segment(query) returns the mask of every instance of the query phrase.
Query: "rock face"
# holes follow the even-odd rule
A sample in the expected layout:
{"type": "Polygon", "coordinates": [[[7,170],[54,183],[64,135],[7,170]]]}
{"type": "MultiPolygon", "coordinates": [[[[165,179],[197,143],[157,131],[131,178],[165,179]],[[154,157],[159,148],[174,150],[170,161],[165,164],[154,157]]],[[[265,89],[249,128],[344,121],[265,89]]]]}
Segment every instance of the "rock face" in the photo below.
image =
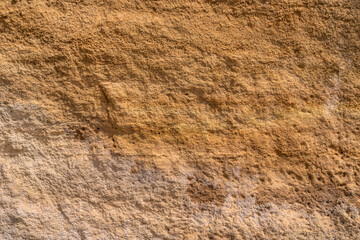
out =
{"type": "Polygon", "coordinates": [[[292,239],[360,239],[360,0],[157,0],[3,0],[0,6],[0,239],[292,239]]]}

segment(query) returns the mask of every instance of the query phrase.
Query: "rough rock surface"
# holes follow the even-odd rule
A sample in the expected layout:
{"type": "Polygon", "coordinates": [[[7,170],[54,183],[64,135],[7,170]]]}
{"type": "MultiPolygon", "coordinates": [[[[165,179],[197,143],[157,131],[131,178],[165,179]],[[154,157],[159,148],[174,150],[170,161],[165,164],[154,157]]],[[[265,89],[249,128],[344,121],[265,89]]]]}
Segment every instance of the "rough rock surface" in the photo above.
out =
{"type": "Polygon", "coordinates": [[[1,0],[0,8],[0,239],[276,239],[360,239],[360,0],[63,0],[1,0]]]}

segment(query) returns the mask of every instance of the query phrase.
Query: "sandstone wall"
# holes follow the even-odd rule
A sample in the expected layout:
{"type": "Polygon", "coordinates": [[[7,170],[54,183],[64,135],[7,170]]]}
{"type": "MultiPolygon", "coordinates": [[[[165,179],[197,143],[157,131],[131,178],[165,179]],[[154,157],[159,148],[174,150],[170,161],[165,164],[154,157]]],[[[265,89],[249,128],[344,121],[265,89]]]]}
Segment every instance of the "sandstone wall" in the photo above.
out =
{"type": "Polygon", "coordinates": [[[109,0],[2,0],[0,4],[0,239],[281,239],[360,239],[360,1],[356,0],[109,0]]]}

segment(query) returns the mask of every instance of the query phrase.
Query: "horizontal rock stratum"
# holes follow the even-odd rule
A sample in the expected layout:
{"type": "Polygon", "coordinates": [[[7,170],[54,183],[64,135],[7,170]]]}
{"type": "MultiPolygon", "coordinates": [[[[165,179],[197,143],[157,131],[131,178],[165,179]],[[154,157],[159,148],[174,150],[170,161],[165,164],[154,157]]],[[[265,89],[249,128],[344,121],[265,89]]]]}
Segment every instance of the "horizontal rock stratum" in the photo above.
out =
{"type": "Polygon", "coordinates": [[[335,239],[360,239],[360,0],[116,0],[1,0],[0,5],[0,239],[69,239],[92,240],[133,239],[335,239]]]}

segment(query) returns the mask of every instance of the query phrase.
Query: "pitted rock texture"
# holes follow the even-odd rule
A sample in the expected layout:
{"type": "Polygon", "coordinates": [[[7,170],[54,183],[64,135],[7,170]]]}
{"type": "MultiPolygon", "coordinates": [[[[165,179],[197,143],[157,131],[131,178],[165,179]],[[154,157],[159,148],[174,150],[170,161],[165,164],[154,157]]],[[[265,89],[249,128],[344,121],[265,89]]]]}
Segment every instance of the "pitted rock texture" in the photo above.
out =
{"type": "Polygon", "coordinates": [[[360,0],[177,0],[3,0],[0,6],[0,239],[273,239],[360,239],[360,0]]]}

